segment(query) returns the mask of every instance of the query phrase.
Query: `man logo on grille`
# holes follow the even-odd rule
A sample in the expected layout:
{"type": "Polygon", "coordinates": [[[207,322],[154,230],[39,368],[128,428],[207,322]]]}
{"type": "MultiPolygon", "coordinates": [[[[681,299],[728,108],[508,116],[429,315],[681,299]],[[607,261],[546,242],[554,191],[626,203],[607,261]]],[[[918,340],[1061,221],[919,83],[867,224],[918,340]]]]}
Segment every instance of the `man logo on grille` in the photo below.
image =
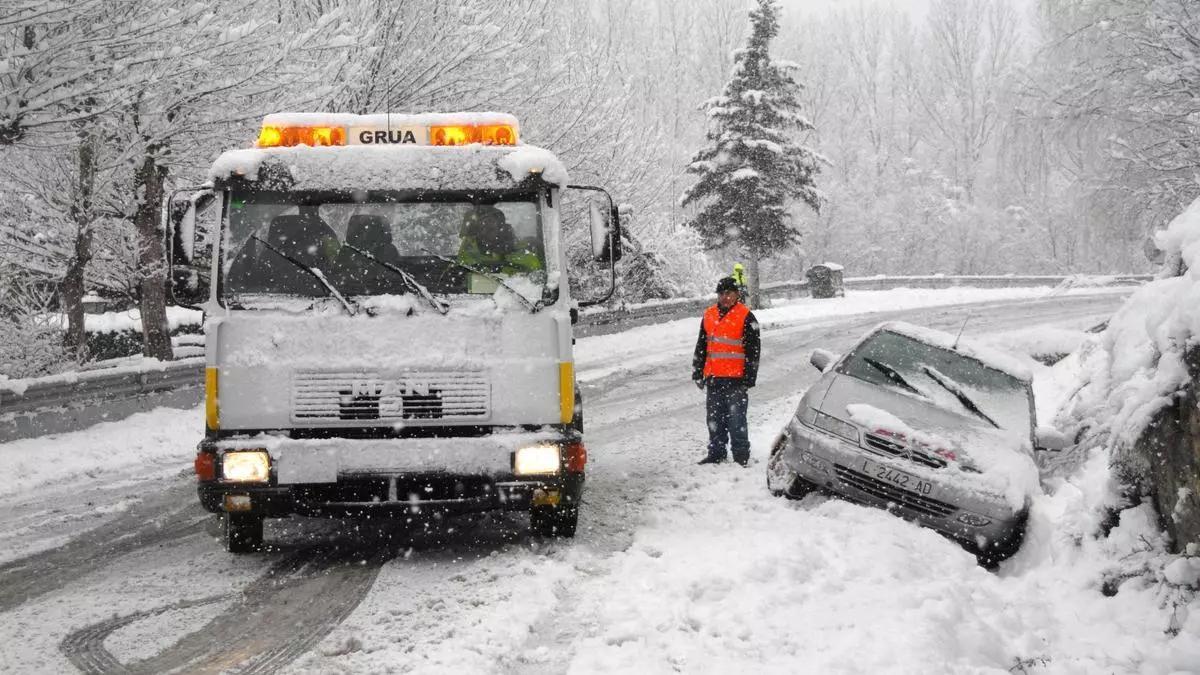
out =
{"type": "Polygon", "coordinates": [[[430,382],[421,380],[404,379],[400,380],[389,380],[381,382],[377,380],[370,380],[356,381],[352,383],[351,392],[352,396],[390,397],[429,396],[433,388],[430,382]]]}

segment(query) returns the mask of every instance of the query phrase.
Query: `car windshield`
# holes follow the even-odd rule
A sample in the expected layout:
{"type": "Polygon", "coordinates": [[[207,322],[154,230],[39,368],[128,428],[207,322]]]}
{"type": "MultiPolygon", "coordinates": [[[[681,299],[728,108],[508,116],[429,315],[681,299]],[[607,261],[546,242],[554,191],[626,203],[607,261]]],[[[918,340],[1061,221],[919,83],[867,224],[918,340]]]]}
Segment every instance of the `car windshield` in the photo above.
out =
{"type": "Polygon", "coordinates": [[[964,354],[925,343],[894,332],[880,331],[860,344],[839,368],[839,372],[875,384],[918,394],[937,406],[977,419],[984,419],[1003,428],[1027,434],[1032,429],[1031,402],[1027,383],[964,354]]]}
{"type": "Polygon", "coordinates": [[[236,304],[252,303],[255,296],[297,296],[310,298],[329,295],[328,289],[305,267],[317,270],[346,297],[413,293],[414,282],[435,294],[495,293],[499,280],[525,279],[524,286],[544,287],[547,278],[541,222],[536,194],[429,199],[411,193],[369,192],[234,192],[230,196],[228,211],[228,253],[225,257],[224,297],[236,304]]]}

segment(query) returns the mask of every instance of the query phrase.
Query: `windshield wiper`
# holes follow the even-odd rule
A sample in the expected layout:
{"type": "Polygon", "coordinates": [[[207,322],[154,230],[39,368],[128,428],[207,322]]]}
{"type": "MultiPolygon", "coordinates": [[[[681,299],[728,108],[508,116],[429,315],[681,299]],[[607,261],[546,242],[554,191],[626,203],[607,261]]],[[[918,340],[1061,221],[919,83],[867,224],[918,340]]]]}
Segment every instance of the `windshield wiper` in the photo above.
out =
{"type": "Polygon", "coordinates": [[[259,242],[272,252],[315,278],[331,295],[337,299],[350,316],[355,316],[356,312],[354,308],[338,290],[329,282],[321,271],[307,265],[282,251],[255,235],[251,235],[251,238],[259,242]]]}
{"type": "Polygon", "coordinates": [[[436,253],[424,247],[424,251],[434,257],[468,271],[482,276],[496,283],[514,295],[533,313],[538,312],[543,306],[540,300],[535,304],[522,294],[510,286],[499,276],[436,253]]]}
{"type": "Polygon", "coordinates": [[[932,379],[938,384],[955,396],[964,407],[994,427],[999,429],[1000,427],[994,420],[980,409],[961,389],[958,385],[947,377],[936,370],[924,364],[921,369],[932,379]]]}
{"type": "Polygon", "coordinates": [[[348,248],[353,252],[400,276],[404,284],[414,292],[421,296],[443,315],[449,311],[449,305],[440,299],[433,296],[427,288],[422,285],[409,273],[391,263],[381,260],[372,254],[353,245],[343,244],[343,248],[348,248]]]}
{"type": "Polygon", "coordinates": [[[925,394],[910,383],[894,368],[869,357],[861,357],[864,362],[883,373],[893,382],[902,388],[923,397],[928,398],[925,394]]]}

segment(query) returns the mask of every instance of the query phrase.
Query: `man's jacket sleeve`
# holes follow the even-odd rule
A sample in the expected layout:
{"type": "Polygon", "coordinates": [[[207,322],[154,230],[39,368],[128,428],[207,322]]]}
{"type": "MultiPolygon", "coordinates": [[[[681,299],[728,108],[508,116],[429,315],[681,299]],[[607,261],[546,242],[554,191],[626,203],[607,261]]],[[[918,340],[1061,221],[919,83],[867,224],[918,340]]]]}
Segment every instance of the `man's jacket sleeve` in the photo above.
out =
{"type": "Polygon", "coordinates": [[[744,382],[749,386],[755,386],[759,367],[761,351],[761,341],[759,323],[752,312],[747,314],[743,332],[743,344],[746,356],[744,382]]]}
{"type": "Polygon", "coordinates": [[[698,340],[695,348],[693,360],[693,370],[692,379],[697,380],[702,379],[705,363],[707,359],[707,336],[704,328],[703,321],[701,324],[698,340]]]}

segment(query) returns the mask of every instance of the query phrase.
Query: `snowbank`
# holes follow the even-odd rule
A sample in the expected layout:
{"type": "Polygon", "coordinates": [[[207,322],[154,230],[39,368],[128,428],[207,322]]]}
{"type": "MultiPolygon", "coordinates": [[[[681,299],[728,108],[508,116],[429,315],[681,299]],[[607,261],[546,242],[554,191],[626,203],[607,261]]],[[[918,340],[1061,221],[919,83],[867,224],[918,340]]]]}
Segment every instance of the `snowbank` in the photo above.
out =
{"type": "Polygon", "coordinates": [[[195,452],[196,442],[203,432],[203,411],[198,408],[187,410],[160,408],[153,411],[135,414],[119,422],[103,423],[82,431],[52,435],[0,444],[0,494],[11,494],[82,475],[93,476],[108,472],[120,477],[125,469],[138,476],[144,476],[148,467],[174,475],[186,466],[195,452]]]}
{"type": "Polygon", "coordinates": [[[1158,279],[1134,291],[1123,307],[1114,315],[1107,328],[1083,355],[1083,372],[1078,395],[1063,421],[1064,425],[1085,428],[1108,438],[1121,459],[1131,459],[1124,450],[1130,448],[1146,428],[1155,413],[1172,404],[1175,397],[1190,381],[1185,359],[1188,349],[1196,349],[1200,328],[1200,200],[1197,200],[1157,235],[1157,243],[1166,253],[1166,262],[1158,279]]]}

